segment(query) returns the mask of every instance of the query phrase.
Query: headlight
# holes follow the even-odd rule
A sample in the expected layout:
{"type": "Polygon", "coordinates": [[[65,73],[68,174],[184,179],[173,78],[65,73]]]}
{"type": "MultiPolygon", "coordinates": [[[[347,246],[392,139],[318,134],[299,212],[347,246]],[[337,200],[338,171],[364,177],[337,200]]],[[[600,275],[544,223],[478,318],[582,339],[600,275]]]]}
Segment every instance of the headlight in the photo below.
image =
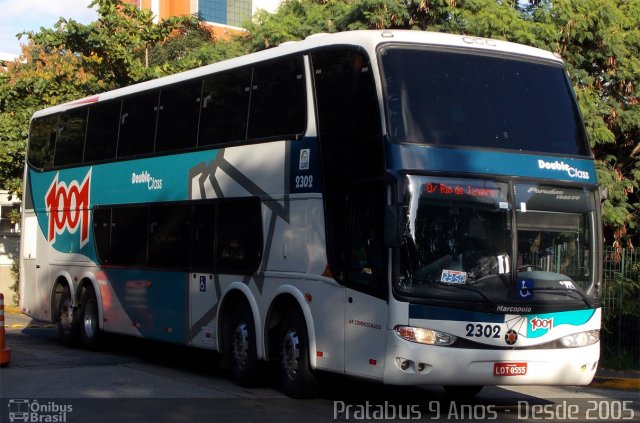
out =
{"type": "Polygon", "coordinates": [[[564,347],[569,348],[582,347],[594,344],[599,341],[599,330],[593,330],[589,331],[569,335],[559,339],[560,344],[564,347]]]}
{"type": "Polygon", "coordinates": [[[457,337],[449,334],[429,329],[416,327],[404,326],[396,326],[394,329],[397,335],[404,339],[409,341],[423,344],[445,346],[453,344],[456,341],[457,337]]]}

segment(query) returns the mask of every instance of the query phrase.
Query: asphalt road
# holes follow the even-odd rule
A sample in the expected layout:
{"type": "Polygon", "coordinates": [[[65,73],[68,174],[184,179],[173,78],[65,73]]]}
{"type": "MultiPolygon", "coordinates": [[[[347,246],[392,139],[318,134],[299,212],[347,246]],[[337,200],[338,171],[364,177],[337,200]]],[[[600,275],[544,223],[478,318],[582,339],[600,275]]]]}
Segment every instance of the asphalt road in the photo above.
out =
{"type": "Polygon", "coordinates": [[[64,347],[58,343],[56,330],[53,326],[34,322],[22,315],[7,313],[6,345],[13,350],[9,366],[0,369],[0,421],[109,422],[215,422],[220,421],[245,422],[405,421],[482,421],[640,421],[640,395],[637,389],[618,390],[594,387],[548,387],[540,386],[518,387],[487,387],[473,399],[449,398],[441,387],[391,387],[339,378],[327,378],[321,397],[311,400],[292,400],[285,396],[267,372],[255,388],[247,389],[236,386],[227,374],[218,370],[217,356],[211,352],[117,336],[109,336],[106,349],[99,352],[64,347]]]}

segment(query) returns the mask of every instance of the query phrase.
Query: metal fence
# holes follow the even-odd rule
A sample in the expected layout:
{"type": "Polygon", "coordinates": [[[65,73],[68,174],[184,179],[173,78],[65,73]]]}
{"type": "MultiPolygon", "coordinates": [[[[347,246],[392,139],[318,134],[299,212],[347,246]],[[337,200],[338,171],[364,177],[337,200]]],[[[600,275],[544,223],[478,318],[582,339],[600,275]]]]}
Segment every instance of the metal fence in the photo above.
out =
{"type": "Polygon", "coordinates": [[[639,366],[640,356],[640,250],[605,248],[603,259],[603,298],[604,302],[603,311],[603,328],[601,332],[602,356],[610,362],[618,361],[620,366],[624,367],[623,361],[627,361],[632,365],[639,366]]]}

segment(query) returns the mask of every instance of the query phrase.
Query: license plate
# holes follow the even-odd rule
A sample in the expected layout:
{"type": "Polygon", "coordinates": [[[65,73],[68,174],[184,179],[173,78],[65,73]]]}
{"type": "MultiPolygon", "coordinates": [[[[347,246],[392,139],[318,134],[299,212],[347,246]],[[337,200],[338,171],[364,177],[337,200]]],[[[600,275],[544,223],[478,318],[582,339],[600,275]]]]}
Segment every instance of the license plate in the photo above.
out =
{"type": "Polygon", "coordinates": [[[444,269],[441,275],[441,282],[455,284],[464,284],[467,278],[467,272],[444,269]]]}
{"type": "Polygon", "coordinates": [[[521,376],[526,375],[527,371],[527,363],[499,363],[494,363],[494,368],[493,372],[494,376],[521,376]]]}

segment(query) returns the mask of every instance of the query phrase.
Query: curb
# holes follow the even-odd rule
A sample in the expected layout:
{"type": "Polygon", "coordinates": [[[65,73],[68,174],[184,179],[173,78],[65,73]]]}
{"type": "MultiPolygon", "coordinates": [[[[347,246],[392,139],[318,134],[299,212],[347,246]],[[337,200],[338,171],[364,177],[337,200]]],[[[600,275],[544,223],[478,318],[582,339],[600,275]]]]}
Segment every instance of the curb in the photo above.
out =
{"type": "Polygon", "coordinates": [[[593,380],[590,386],[600,388],[616,389],[627,390],[640,390],[640,378],[626,378],[606,377],[602,377],[596,376],[593,380]]]}
{"type": "Polygon", "coordinates": [[[16,314],[21,314],[20,308],[17,306],[8,306],[6,304],[4,308],[5,312],[5,313],[16,314]]]}

